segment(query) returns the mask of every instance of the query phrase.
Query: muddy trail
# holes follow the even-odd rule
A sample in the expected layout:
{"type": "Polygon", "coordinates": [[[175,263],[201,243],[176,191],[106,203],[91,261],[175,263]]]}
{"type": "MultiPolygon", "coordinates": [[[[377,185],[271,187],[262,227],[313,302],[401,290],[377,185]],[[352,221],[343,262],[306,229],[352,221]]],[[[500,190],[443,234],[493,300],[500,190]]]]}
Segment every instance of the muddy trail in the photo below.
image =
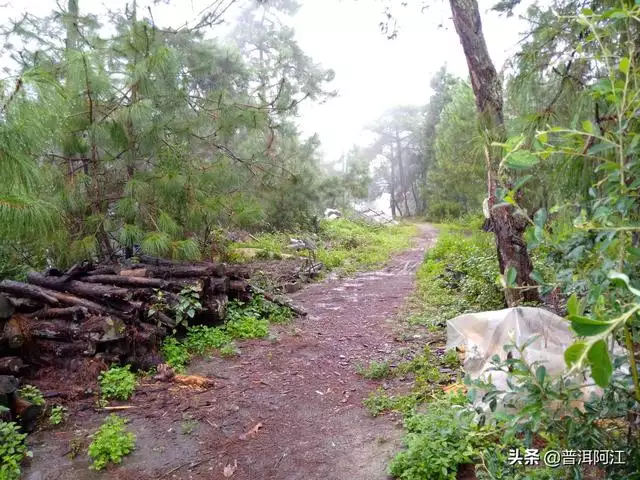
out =
{"type": "Polygon", "coordinates": [[[215,382],[215,387],[204,390],[167,383],[141,381],[133,397],[125,403],[113,403],[127,408],[104,413],[95,410],[95,395],[69,405],[69,420],[59,428],[43,430],[30,436],[29,442],[34,455],[22,478],[34,480],[113,478],[118,479],[225,479],[225,473],[235,480],[385,479],[388,462],[399,449],[402,431],[398,422],[373,417],[362,407],[362,400],[381,385],[381,381],[369,381],[356,373],[357,363],[386,357],[399,347],[394,344],[394,316],[405,304],[414,287],[415,272],[422,260],[424,252],[435,240],[436,232],[431,226],[422,225],[412,248],[394,256],[383,269],[344,279],[331,278],[311,285],[291,296],[310,313],[288,325],[274,326],[268,339],[241,342],[241,356],[234,359],[213,358],[196,361],[189,367],[189,373],[211,377],[215,382]],[[137,448],[120,465],[99,473],[90,471],[86,449],[91,440],[88,436],[99,427],[107,413],[118,413],[130,419],[129,428],[137,436],[137,448]]]}

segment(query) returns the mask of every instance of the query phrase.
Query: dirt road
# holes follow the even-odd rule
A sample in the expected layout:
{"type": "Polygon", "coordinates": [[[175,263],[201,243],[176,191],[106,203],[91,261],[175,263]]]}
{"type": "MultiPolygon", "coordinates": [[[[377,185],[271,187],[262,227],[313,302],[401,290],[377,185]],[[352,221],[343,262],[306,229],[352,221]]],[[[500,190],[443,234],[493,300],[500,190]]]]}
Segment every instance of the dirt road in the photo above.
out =
{"type": "Polygon", "coordinates": [[[392,319],[412,292],[416,270],[428,245],[435,239],[436,231],[423,224],[414,247],[394,257],[384,269],[345,279],[329,279],[309,286],[292,297],[309,311],[309,316],[290,325],[275,327],[268,339],[242,342],[240,357],[230,360],[217,358],[195,362],[189,369],[190,373],[210,376],[216,380],[215,388],[201,392],[186,388],[141,385],[127,405],[133,408],[117,412],[130,419],[130,429],[137,434],[137,448],[120,466],[99,474],[88,470],[89,460],[86,456],[87,434],[99,426],[105,415],[94,412],[92,400],[78,405],[67,424],[59,429],[40,432],[30,437],[34,458],[24,477],[32,480],[102,478],[131,479],[224,479],[223,470],[227,464],[234,480],[372,480],[385,479],[388,461],[400,447],[401,428],[388,420],[372,418],[362,406],[362,400],[382,383],[364,379],[355,373],[356,364],[375,358],[381,358],[395,350],[392,319]],[[74,448],[81,452],[73,461],[67,457],[74,448]]]}

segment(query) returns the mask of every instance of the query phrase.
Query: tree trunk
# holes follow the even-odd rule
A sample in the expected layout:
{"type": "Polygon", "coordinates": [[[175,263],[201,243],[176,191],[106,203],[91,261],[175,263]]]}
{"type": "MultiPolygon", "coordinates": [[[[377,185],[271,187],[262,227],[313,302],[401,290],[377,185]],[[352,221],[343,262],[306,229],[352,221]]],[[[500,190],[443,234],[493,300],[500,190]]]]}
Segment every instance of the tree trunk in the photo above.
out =
{"type": "Polygon", "coordinates": [[[401,191],[404,200],[405,210],[405,215],[409,217],[410,211],[406,195],[407,191],[407,179],[404,171],[404,167],[402,155],[402,148],[400,135],[398,127],[396,125],[395,134],[395,138],[397,147],[397,159],[399,171],[401,191]]]}
{"type": "Polygon", "coordinates": [[[396,212],[395,189],[395,165],[394,156],[392,151],[390,156],[391,170],[390,193],[391,200],[390,201],[390,206],[393,220],[396,218],[396,212]]]}
{"type": "MultiPolygon", "coordinates": [[[[491,213],[499,256],[501,274],[512,267],[517,271],[516,284],[519,288],[536,285],[530,278],[532,266],[523,236],[526,225],[526,220],[514,216],[510,206],[497,208],[492,208],[496,203],[496,191],[499,184],[498,171],[502,156],[502,148],[492,146],[493,142],[503,142],[506,135],[504,127],[502,85],[488,52],[482,28],[477,0],[449,0],[453,16],[453,22],[463,47],[468,66],[476,102],[480,125],[485,141],[485,154],[487,166],[489,206],[491,213]]],[[[537,288],[533,287],[528,289],[505,289],[505,296],[508,306],[514,306],[523,301],[533,301],[538,300],[537,288]]]]}

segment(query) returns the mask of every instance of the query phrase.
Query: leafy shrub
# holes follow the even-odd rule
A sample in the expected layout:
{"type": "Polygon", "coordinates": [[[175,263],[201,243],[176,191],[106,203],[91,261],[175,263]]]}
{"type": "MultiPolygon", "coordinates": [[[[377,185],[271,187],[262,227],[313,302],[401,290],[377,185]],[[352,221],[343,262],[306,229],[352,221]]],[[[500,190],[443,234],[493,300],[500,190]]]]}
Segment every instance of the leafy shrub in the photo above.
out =
{"type": "Polygon", "coordinates": [[[184,344],[189,353],[202,356],[216,349],[220,349],[231,342],[232,338],[225,329],[199,325],[189,328],[184,344]]]}
{"type": "Polygon", "coordinates": [[[94,435],[93,440],[89,446],[88,451],[88,455],[93,460],[93,464],[89,467],[93,470],[100,470],[106,467],[109,462],[121,463],[123,456],[125,456],[135,449],[135,435],[125,429],[126,419],[120,417],[112,413],[104,422],[99,429],[94,435]]]}
{"type": "Polygon", "coordinates": [[[112,367],[99,375],[99,383],[103,398],[108,399],[128,400],[134,392],[136,381],[135,376],[130,370],[130,364],[123,367],[112,367]]]}
{"type": "Polygon", "coordinates": [[[225,322],[225,331],[233,338],[243,339],[260,338],[267,336],[269,331],[268,326],[268,322],[265,320],[260,320],[251,316],[242,316],[244,317],[234,318],[225,322]]]}
{"type": "Polygon", "coordinates": [[[64,406],[57,405],[52,407],[49,416],[49,424],[56,426],[62,424],[64,421],[66,416],[67,410],[64,406]]]}
{"type": "Polygon", "coordinates": [[[494,241],[491,234],[477,232],[467,236],[454,233],[443,232],[434,246],[428,251],[422,264],[417,273],[418,288],[413,300],[413,312],[408,322],[430,325],[442,325],[448,320],[462,313],[470,311],[480,311],[504,308],[504,299],[502,289],[496,281],[499,273],[494,241]]]}
{"type": "Polygon", "coordinates": [[[375,391],[370,393],[370,394],[367,398],[363,400],[363,404],[372,416],[376,417],[385,412],[390,411],[394,411],[405,414],[410,413],[415,407],[418,401],[417,395],[413,393],[406,395],[396,395],[398,396],[389,395],[383,388],[379,388],[375,391]]]}
{"type": "Polygon", "coordinates": [[[0,421],[0,479],[5,480],[16,480],[20,478],[21,469],[20,465],[25,456],[29,456],[32,454],[28,450],[24,442],[27,435],[20,432],[20,428],[16,423],[0,421]]]}
{"type": "Polygon", "coordinates": [[[369,365],[365,366],[361,364],[356,367],[357,373],[368,379],[379,379],[384,378],[390,375],[390,367],[389,362],[385,361],[381,362],[375,361],[371,361],[369,365]]]}
{"type": "Polygon", "coordinates": [[[19,396],[23,398],[33,404],[37,406],[43,406],[45,403],[45,401],[41,391],[36,387],[32,385],[25,385],[18,390],[19,396]]]}
{"type": "Polygon", "coordinates": [[[165,362],[173,368],[179,371],[183,371],[187,364],[190,362],[191,356],[185,344],[180,342],[179,340],[172,336],[171,336],[164,339],[161,348],[161,352],[164,358],[165,362]]]}

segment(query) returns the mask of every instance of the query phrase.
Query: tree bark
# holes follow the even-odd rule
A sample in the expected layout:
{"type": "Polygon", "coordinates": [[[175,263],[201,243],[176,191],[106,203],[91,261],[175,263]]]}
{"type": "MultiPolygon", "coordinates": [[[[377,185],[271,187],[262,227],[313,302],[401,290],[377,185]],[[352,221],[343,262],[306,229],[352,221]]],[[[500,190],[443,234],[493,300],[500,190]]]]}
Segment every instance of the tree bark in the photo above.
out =
{"type": "Polygon", "coordinates": [[[488,179],[488,197],[499,256],[501,274],[512,268],[517,272],[516,281],[517,289],[505,289],[505,299],[510,307],[525,301],[538,301],[538,294],[530,275],[533,269],[523,236],[526,225],[525,219],[515,217],[510,206],[493,208],[496,203],[496,191],[499,185],[498,171],[502,156],[502,148],[492,146],[493,141],[503,143],[506,136],[504,125],[502,85],[488,52],[482,28],[477,0],[449,0],[453,16],[453,22],[463,48],[467,62],[478,113],[480,127],[483,132],[488,179]]]}

